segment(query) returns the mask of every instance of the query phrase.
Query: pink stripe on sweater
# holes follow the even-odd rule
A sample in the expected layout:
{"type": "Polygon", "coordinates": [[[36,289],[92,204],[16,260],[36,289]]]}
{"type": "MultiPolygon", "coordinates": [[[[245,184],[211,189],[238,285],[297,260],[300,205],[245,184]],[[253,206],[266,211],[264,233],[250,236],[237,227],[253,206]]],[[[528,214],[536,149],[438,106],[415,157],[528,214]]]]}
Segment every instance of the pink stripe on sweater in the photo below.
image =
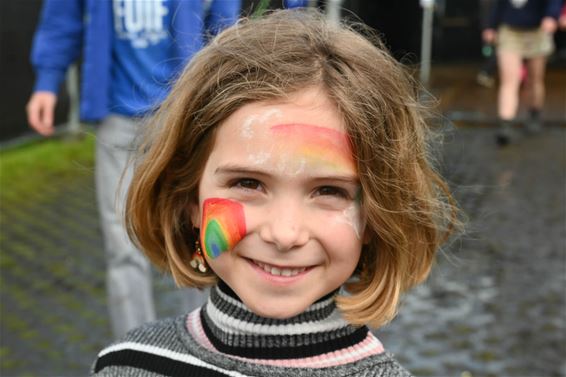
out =
{"type": "Polygon", "coordinates": [[[187,329],[190,334],[200,345],[209,350],[213,352],[220,353],[212,344],[208,339],[205,333],[201,322],[200,313],[200,307],[192,312],[188,315],[186,321],[186,325],[187,329]]]}
{"type": "MultiPolygon", "coordinates": [[[[286,367],[322,368],[342,365],[358,361],[364,358],[384,352],[384,349],[381,343],[372,333],[368,333],[367,337],[359,343],[344,349],[312,357],[293,359],[252,359],[226,354],[222,354],[228,357],[253,363],[263,365],[286,367]]],[[[205,348],[213,352],[220,353],[210,342],[204,332],[200,317],[200,308],[187,315],[186,326],[188,331],[199,344],[205,348]]]]}
{"type": "Polygon", "coordinates": [[[275,359],[271,360],[254,359],[248,361],[259,364],[275,366],[313,368],[319,368],[343,365],[358,361],[364,358],[382,353],[384,351],[383,347],[377,338],[370,333],[363,341],[356,345],[340,350],[313,357],[294,359],[279,360],[275,359]]]}

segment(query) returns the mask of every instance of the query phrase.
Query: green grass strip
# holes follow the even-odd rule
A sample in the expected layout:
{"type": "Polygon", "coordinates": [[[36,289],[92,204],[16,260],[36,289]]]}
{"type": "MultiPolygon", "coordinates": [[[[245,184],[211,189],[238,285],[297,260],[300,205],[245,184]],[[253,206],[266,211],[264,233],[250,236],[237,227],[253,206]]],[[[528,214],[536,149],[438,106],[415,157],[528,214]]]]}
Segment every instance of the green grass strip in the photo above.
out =
{"type": "Polygon", "coordinates": [[[81,171],[88,171],[93,169],[94,163],[94,154],[95,136],[91,133],[85,133],[78,139],[73,140],[57,139],[45,139],[0,151],[0,192],[17,185],[19,187],[23,184],[39,188],[43,185],[48,185],[50,180],[60,177],[69,176],[81,171]]]}

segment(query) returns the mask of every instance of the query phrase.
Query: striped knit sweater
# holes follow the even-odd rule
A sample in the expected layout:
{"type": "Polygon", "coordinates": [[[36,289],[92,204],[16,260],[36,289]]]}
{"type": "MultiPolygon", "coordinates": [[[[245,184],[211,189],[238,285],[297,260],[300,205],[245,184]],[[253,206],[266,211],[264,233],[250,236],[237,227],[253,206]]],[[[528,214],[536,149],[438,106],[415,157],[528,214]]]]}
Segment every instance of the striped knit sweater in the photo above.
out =
{"type": "Polygon", "coordinates": [[[367,327],[353,327],[342,319],[334,302],[334,293],[322,298],[298,316],[283,320],[261,318],[248,310],[231,289],[221,282],[212,290],[208,301],[202,308],[184,316],[148,324],[130,332],[121,340],[106,348],[100,352],[92,370],[94,376],[152,377],[156,376],[243,377],[250,376],[289,377],[315,376],[320,377],[410,377],[409,373],[396,362],[367,327]]]}

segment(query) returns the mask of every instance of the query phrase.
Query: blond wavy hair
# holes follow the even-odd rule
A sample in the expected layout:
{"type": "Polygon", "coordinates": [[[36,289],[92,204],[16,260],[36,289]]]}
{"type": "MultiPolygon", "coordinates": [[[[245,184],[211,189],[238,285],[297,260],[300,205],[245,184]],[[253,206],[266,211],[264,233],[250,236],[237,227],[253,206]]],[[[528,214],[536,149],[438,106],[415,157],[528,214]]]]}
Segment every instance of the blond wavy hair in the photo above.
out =
{"type": "Polygon", "coordinates": [[[178,285],[202,288],[214,284],[218,279],[211,270],[205,275],[189,267],[197,235],[190,220],[190,204],[198,203],[198,188],[205,164],[214,145],[216,129],[233,113],[246,104],[258,101],[283,100],[291,94],[309,87],[323,88],[342,116],[352,145],[362,189],[362,207],[366,217],[369,243],[365,245],[355,275],[344,286],[350,294],[337,297],[338,305],[348,322],[357,325],[381,326],[395,316],[401,293],[427,278],[437,250],[449,234],[455,222],[456,211],[445,183],[431,166],[429,159],[429,134],[422,107],[417,100],[417,88],[407,70],[391,57],[377,38],[358,32],[356,26],[330,24],[317,10],[280,10],[256,19],[245,19],[217,36],[191,60],[176,82],[170,94],[153,117],[144,141],[141,145],[126,203],[126,221],[130,237],[159,268],[171,272],[178,285]]]}

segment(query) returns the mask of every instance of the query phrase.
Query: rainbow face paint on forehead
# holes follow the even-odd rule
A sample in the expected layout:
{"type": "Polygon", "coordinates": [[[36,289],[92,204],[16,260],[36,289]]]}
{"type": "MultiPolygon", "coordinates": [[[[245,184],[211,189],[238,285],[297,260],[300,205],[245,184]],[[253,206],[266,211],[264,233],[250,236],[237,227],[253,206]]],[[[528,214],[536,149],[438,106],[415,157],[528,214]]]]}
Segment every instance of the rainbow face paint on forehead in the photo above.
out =
{"type": "Polygon", "coordinates": [[[352,155],[352,149],[348,136],[343,132],[334,129],[306,124],[283,124],[270,127],[271,132],[278,137],[285,147],[290,153],[289,158],[296,161],[291,161],[298,165],[303,165],[307,163],[312,166],[317,166],[330,169],[339,172],[351,172],[357,170],[354,159],[352,155]]]}
{"type": "Polygon", "coordinates": [[[200,235],[201,243],[206,254],[211,258],[216,258],[223,252],[231,250],[246,234],[246,227],[243,206],[239,203],[233,200],[218,198],[209,198],[204,201],[203,206],[203,211],[200,235]]]}

